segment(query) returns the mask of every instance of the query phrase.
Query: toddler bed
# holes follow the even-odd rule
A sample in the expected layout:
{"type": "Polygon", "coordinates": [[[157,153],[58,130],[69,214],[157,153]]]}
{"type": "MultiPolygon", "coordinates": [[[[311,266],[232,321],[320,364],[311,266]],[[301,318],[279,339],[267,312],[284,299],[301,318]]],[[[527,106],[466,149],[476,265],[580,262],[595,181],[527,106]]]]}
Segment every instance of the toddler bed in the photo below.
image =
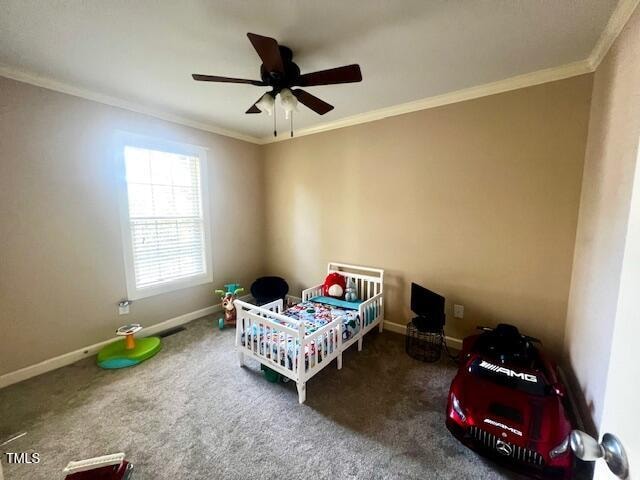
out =
{"type": "Polygon", "coordinates": [[[383,270],[335,263],[329,263],[328,273],[336,272],[356,282],[358,298],[362,301],[355,304],[340,302],[336,305],[329,305],[321,300],[322,284],[303,291],[302,302],[284,311],[281,299],[259,307],[240,300],[234,302],[237,310],[236,343],[240,365],[244,365],[245,355],[253,358],[284,376],[296,382],[300,404],[306,400],[306,382],[336,358],[338,370],[342,368],[342,352],[358,341],[358,350],[362,350],[363,336],[377,325],[382,331],[384,314],[383,289],[383,270]]]}

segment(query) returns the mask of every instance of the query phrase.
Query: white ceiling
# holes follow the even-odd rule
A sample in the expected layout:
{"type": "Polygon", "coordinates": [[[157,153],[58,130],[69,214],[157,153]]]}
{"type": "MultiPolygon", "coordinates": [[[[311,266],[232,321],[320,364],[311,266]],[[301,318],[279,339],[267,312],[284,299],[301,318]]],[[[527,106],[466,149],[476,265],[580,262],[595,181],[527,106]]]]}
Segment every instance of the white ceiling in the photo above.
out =
{"type": "MultiPolygon", "coordinates": [[[[7,68],[59,82],[199,122],[256,137],[269,137],[273,121],[265,115],[247,115],[243,113],[266,89],[253,86],[194,82],[189,75],[199,73],[258,79],[260,60],[246,37],[247,31],[273,37],[294,50],[294,59],[303,73],[358,62],[363,72],[363,83],[306,88],[337,108],[322,117],[301,106],[295,118],[296,130],[374,110],[581,60],[589,56],[614,9],[617,0],[325,0],[319,1],[287,0],[69,0],[65,1],[5,0],[0,1],[0,62],[7,68]]],[[[279,118],[283,131],[285,119],[279,118]]]]}

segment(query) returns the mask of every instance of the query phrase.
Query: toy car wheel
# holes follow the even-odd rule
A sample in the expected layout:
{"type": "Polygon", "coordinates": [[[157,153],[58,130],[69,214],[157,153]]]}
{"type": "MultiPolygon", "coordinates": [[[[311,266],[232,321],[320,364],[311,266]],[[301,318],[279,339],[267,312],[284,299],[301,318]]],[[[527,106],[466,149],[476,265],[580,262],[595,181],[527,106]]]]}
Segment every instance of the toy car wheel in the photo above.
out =
{"type": "Polygon", "coordinates": [[[224,319],[222,318],[220,318],[218,322],[219,329],[222,330],[224,329],[224,319]]]}
{"type": "Polygon", "coordinates": [[[280,379],[282,383],[287,383],[291,381],[291,379],[283,375],[281,375],[280,379]]]}

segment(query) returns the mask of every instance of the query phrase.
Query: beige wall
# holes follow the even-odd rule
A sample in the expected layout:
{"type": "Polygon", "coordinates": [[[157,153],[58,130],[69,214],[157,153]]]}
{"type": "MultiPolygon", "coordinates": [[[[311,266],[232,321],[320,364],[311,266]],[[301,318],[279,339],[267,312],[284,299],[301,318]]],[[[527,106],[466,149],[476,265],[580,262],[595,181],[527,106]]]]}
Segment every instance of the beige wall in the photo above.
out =
{"type": "Polygon", "coordinates": [[[111,337],[114,328],[128,320],[150,325],[212,304],[211,284],[136,301],[128,318],[117,315],[116,303],[126,295],[115,181],[117,176],[111,140],[116,129],[209,147],[214,271],[215,286],[235,279],[247,284],[262,272],[280,273],[290,281],[293,293],[322,279],[329,259],[384,267],[387,272],[387,319],[403,324],[408,318],[409,281],[419,282],[448,297],[449,335],[462,338],[478,324],[515,322],[559,352],[562,345],[592,81],[589,75],[260,147],[5,79],[0,79],[0,324],[4,333],[0,342],[0,375],[111,337]],[[238,221],[221,225],[226,207],[236,207],[238,221]],[[452,303],[465,305],[465,320],[452,319],[452,303]]]}
{"type": "Polygon", "coordinates": [[[129,321],[149,325],[217,303],[211,289],[237,279],[246,285],[261,273],[263,256],[262,165],[258,146],[166,122],[93,102],[0,78],[0,374],[8,372],[112,337],[116,327],[129,321]],[[117,302],[127,296],[118,210],[114,153],[111,143],[117,129],[209,147],[209,173],[214,283],[135,301],[130,316],[117,316],[117,302]],[[229,208],[237,221],[227,222],[229,208]]]}
{"type": "Polygon", "coordinates": [[[295,292],[322,280],[329,259],[386,268],[386,319],[403,324],[409,320],[409,284],[413,280],[447,296],[448,334],[460,338],[473,331],[475,325],[508,322],[521,326],[527,333],[541,337],[549,347],[559,353],[563,340],[589,111],[592,77],[588,75],[273,144],[265,147],[266,240],[269,272],[287,277],[295,292]],[[465,320],[452,318],[452,303],[465,305],[465,320]]]}
{"type": "Polygon", "coordinates": [[[618,302],[620,280],[640,131],[640,9],[632,17],[596,72],[592,97],[591,117],[589,129],[573,272],[565,338],[565,348],[568,359],[577,378],[596,425],[600,424],[606,384],[612,333],[618,302]]]}

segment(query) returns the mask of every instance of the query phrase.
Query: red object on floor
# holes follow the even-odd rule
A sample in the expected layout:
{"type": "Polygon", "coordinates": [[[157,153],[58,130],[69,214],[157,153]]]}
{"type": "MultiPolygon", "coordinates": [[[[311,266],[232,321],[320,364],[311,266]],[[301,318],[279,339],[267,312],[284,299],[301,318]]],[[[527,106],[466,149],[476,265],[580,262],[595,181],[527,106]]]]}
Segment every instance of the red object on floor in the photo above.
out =
{"type": "Polygon", "coordinates": [[[112,465],[100,467],[90,470],[74,473],[66,476],[64,480],[128,480],[132,479],[133,465],[125,460],[120,465],[112,465]]]}
{"type": "Polygon", "coordinates": [[[500,324],[494,329],[483,328],[484,332],[464,339],[458,372],[451,385],[448,400],[446,426],[455,437],[470,448],[505,465],[535,478],[573,478],[573,456],[568,439],[572,428],[565,386],[561,382],[555,362],[537,345],[537,340],[523,335],[513,326],[500,324]]]}

